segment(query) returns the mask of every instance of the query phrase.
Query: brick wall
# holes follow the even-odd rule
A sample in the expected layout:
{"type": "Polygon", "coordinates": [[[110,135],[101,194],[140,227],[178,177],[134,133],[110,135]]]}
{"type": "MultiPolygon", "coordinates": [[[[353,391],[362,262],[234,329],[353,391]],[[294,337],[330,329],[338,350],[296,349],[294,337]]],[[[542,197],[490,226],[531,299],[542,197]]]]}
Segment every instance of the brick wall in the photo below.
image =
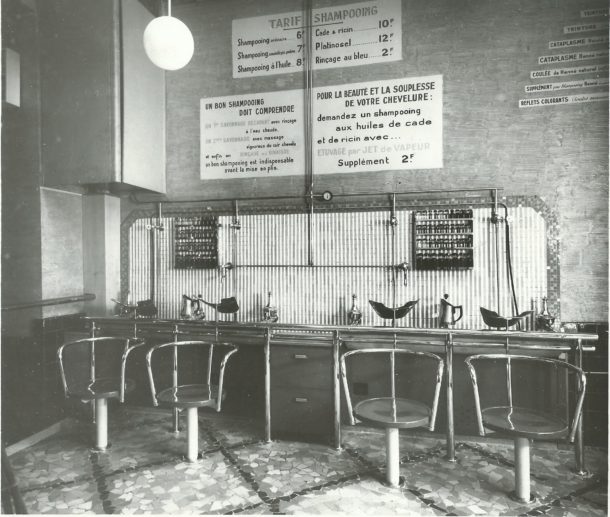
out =
{"type": "MultiPolygon", "coordinates": [[[[316,176],[316,190],[343,193],[496,186],[509,195],[537,195],[559,214],[559,247],[561,255],[561,293],[562,319],[569,321],[605,320],[607,315],[608,181],[608,105],[604,102],[518,109],[518,100],[526,97],[523,86],[537,82],[529,78],[530,71],[540,68],[537,57],[559,52],[549,50],[548,41],[568,38],[563,33],[563,26],[581,22],[580,10],[606,6],[603,2],[571,0],[526,2],[515,0],[496,2],[433,0],[429,2],[402,1],[403,59],[397,62],[317,71],[314,76],[314,87],[442,73],[444,82],[444,165],[443,169],[378,172],[316,176]]],[[[303,194],[305,176],[201,181],[199,158],[199,100],[206,97],[303,88],[302,74],[232,79],[231,64],[231,19],[299,10],[302,3],[279,1],[212,0],[205,2],[184,2],[173,7],[175,14],[186,22],[194,33],[196,50],[192,61],[185,69],[167,74],[167,184],[169,199],[234,197],[303,194]]]]}

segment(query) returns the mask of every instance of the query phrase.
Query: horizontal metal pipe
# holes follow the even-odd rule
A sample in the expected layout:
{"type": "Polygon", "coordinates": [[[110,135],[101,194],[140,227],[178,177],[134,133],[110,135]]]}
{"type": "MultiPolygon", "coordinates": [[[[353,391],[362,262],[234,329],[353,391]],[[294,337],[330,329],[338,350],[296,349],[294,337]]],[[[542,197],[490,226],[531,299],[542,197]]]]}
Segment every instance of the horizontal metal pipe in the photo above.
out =
{"type": "MultiPolygon", "coordinates": [[[[136,195],[131,195],[131,200],[137,203],[153,203],[174,204],[209,202],[209,203],[220,202],[249,201],[281,200],[310,199],[310,193],[291,196],[265,196],[249,197],[215,198],[207,199],[203,198],[197,199],[189,199],[167,200],[159,201],[158,197],[147,200],[139,200],[136,195]]],[[[502,191],[504,188],[494,187],[479,187],[475,188],[449,189],[438,189],[398,192],[370,192],[337,194],[333,194],[333,197],[340,198],[360,197],[371,196],[384,196],[389,194],[398,195],[412,195],[429,194],[448,193],[475,192],[481,192],[502,191]]]]}
{"type": "Polygon", "coordinates": [[[97,295],[90,293],[85,293],[81,295],[51,298],[34,302],[28,302],[19,304],[15,304],[0,308],[3,311],[18,310],[45,306],[65,304],[79,302],[90,301],[95,299],[97,295]]]}
{"type": "Polygon", "coordinates": [[[330,269],[337,268],[342,269],[357,268],[380,269],[391,269],[396,266],[390,265],[320,265],[312,264],[314,265],[302,264],[286,264],[282,265],[272,264],[241,264],[233,266],[236,268],[311,268],[330,269]]]}
{"type": "MultiPolygon", "coordinates": [[[[299,331],[309,331],[323,333],[331,333],[335,330],[343,332],[342,340],[346,339],[344,334],[364,334],[369,331],[379,335],[408,335],[413,337],[424,336],[437,336],[441,341],[448,333],[447,329],[437,328],[424,329],[420,328],[408,328],[376,327],[365,326],[357,327],[342,325],[325,325],[291,324],[260,322],[247,322],[249,323],[203,321],[193,322],[177,320],[162,320],[123,318],[105,318],[83,317],[83,321],[101,321],[124,322],[144,324],[158,324],[179,325],[183,327],[195,327],[199,329],[214,328],[218,327],[220,331],[225,330],[233,331],[256,330],[264,331],[268,328],[271,332],[288,330],[299,331]]],[[[598,341],[598,336],[594,334],[576,334],[564,333],[488,330],[450,329],[456,346],[472,346],[455,341],[461,337],[498,339],[507,338],[516,338],[534,341],[542,341],[547,340],[560,342],[565,341],[598,341]]]]}

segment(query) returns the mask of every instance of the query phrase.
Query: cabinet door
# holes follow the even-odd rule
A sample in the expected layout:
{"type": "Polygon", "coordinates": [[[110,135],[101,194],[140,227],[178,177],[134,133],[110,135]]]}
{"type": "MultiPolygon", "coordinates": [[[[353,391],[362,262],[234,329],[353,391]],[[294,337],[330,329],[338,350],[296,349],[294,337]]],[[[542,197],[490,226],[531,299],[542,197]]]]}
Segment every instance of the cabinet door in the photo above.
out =
{"type": "Polygon", "coordinates": [[[297,439],[307,441],[314,435],[327,438],[332,434],[333,424],[333,413],[332,352],[330,348],[307,345],[272,345],[271,352],[271,412],[272,434],[276,436],[290,436],[297,439]]]}
{"type": "Polygon", "coordinates": [[[51,2],[40,2],[41,38],[41,91],[42,161],[44,185],[50,187],[66,187],[91,184],[123,184],[165,193],[165,73],[153,65],[145,55],[142,41],[144,29],[153,16],[138,0],[55,0],[51,2]]]}
{"type": "Polygon", "coordinates": [[[122,183],[151,190],[157,192],[166,193],[165,175],[165,72],[151,63],[145,53],[143,45],[143,34],[147,24],[155,17],[137,0],[122,0],[122,96],[123,106],[122,183]]]}
{"type": "Polygon", "coordinates": [[[118,25],[118,0],[107,1],[91,0],[56,0],[52,2],[39,2],[41,62],[41,96],[42,162],[44,186],[63,187],[95,183],[107,183],[119,181],[118,158],[120,150],[120,106],[117,88],[118,82],[117,57],[115,53],[118,25]]]}
{"type": "Polygon", "coordinates": [[[283,388],[273,387],[271,397],[272,431],[275,436],[289,435],[300,440],[307,439],[312,435],[327,437],[331,435],[333,427],[333,416],[332,393],[327,390],[308,388],[283,388]]]}
{"type": "Polygon", "coordinates": [[[332,390],[332,352],[328,349],[303,346],[273,346],[271,354],[271,367],[272,371],[271,382],[273,386],[309,387],[319,389],[332,390]]]}

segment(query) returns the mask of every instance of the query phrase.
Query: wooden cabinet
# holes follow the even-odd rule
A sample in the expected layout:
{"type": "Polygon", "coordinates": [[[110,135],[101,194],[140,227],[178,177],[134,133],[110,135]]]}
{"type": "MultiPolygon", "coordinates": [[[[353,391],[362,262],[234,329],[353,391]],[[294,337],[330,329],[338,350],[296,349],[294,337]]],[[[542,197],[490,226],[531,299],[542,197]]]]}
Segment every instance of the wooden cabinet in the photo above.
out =
{"type": "Polygon", "coordinates": [[[153,65],[146,57],[142,42],[143,29],[154,16],[137,0],[57,0],[52,2],[40,2],[41,58],[41,90],[42,166],[45,186],[62,188],[85,185],[100,185],[112,189],[139,188],[165,193],[165,89],[164,72],[153,65]]]}
{"type": "Polygon", "coordinates": [[[301,344],[296,340],[286,341],[271,344],[271,427],[272,437],[285,437],[305,441],[328,441],[333,431],[334,401],[333,396],[332,347],[326,344],[319,346],[311,343],[301,344]]]}
{"type": "Polygon", "coordinates": [[[2,334],[1,386],[2,435],[4,445],[14,444],[59,423],[62,419],[78,410],[82,410],[83,404],[65,400],[57,357],[57,349],[72,335],[71,330],[79,325],[82,314],[78,313],[41,319],[32,320],[31,335],[16,337],[2,334]]]}

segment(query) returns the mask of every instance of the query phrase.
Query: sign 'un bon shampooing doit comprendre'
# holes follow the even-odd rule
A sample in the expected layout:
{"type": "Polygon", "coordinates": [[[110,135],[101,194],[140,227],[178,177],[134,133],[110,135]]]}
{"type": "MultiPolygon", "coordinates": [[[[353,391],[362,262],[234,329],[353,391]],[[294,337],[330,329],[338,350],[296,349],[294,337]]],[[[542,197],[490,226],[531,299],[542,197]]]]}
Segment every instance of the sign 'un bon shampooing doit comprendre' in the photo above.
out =
{"type": "MultiPolygon", "coordinates": [[[[441,75],[329,86],[313,89],[312,124],[313,169],[315,174],[411,169],[441,168],[443,164],[442,129],[442,103],[443,83],[441,75]]],[[[201,179],[209,179],[301,175],[305,154],[304,133],[303,89],[201,99],[201,179]]]]}

